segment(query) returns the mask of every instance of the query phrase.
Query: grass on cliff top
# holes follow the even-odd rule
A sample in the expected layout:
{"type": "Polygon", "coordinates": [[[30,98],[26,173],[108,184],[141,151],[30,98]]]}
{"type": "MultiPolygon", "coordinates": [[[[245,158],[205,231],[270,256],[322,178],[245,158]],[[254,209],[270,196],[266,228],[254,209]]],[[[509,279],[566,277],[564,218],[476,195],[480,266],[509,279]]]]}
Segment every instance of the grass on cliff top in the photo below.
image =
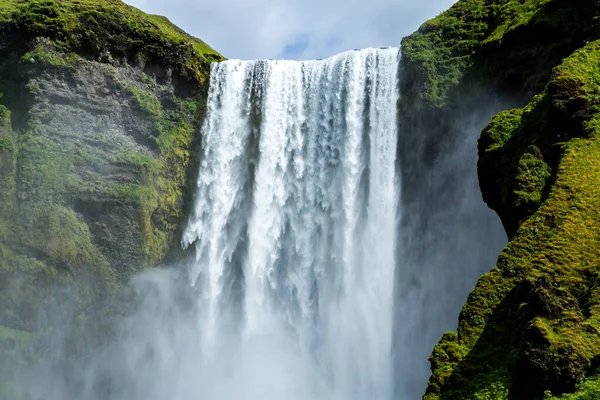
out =
{"type": "Polygon", "coordinates": [[[514,30],[520,26],[528,24],[532,19],[544,6],[553,0],[533,0],[523,1],[505,0],[489,5],[492,16],[501,16],[500,23],[491,33],[483,43],[487,43],[501,40],[504,35],[511,30],[514,30]]]}
{"type": "MultiPolygon", "coordinates": [[[[527,74],[529,79],[534,79],[539,73],[545,78],[538,83],[544,85],[551,68],[575,49],[583,45],[583,40],[595,40],[600,36],[598,3],[593,0],[582,0],[578,2],[570,2],[566,0],[460,0],[449,9],[425,23],[414,33],[402,40],[403,63],[418,71],[417,81],[422,84],[418,91],[423,100],[430,106],[441,107],[446,105],[457,86],[464,82],[465,74],[486,72],[488,80],[505,79],[509,81],[517,71],[527,74]],[[507,57],[489,62],[490,54],[504,53],[507,57]],[[528,61],[527,57],[536,57],[534,65],[523,65],[528,61]],[[479,61],[482,65],[476,64],[476,56],[486,53],[479,61]],[[502,50],[498,50],[506,43],[510,43],[502,50]],[[558,45],[562,50],[553,50],[558,45]]],[[[541,88],[536,86],[535,93],[541,88]]]]}
{"type": "Polygon", "coordinates": [[[36,37],[47,37],[55,41],[60,49],[67,52],[90,53],[97,57],[106,51],[124,57],[130,57],[138,53],[144,54],[147,59],[158,59],[167,66],[181,67],[194,75],[201,81],[206,80],[207,62],[223,60],[222,56],[203,41],[188,34],[174,25],[165,17],[147,14],[118,0],[3,0],[0,4],[0,34],[18,33],[23,39],[32,39],[36,37]]]}
{"type": "Polygon", "coordinates": [[[425,99],[432,104],[439,106],[444,105],[449,89],[458,84],[463,72],[471,63],[470,57],[474,50],[485,36],[488,29],[487,18],[487,10],[484,0],[463,0],[456,3],[448,10],[437,17],[426,22],[416,32],[402,40],[402,52],[403,58],[419,66],[421,78],[424,84],[425,99]]]}
{"type": "MultiPolygon", "coordinates": [[[[141,36],[163,36],[172,42],[177,43],[189,42],[199,54],[212,54],[220,57],[219,53],[203,41],[188,34],[176,26],[167,18],[162,16],[147,14],[134,7],[130,6],[119,0],[3,0],[0,4],[0,23],[11,22],[16,14],[26,18],[19,10],[28,5],[43,5],[50,7],[56,5],[61,12],[56,18],[60,25],[70,28],[75,28],[79,23],[78,19],[88,13],[95,12],[99,15],[105,13],[112,17],[119,17],[126,24],[126,28],[141,36]]],[[[30,7],[31,11],[35,14],[35,8],[30,7]]]]}

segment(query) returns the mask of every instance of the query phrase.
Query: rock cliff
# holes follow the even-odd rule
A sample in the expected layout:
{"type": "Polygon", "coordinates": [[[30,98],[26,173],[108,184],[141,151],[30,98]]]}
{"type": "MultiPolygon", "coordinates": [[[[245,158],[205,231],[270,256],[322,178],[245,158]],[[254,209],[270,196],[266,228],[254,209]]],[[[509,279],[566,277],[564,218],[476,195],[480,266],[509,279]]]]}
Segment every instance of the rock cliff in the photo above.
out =
{"type": "Polygon", "coordinates": [[[121,285],[135,271],[161,263],[171,248],[179,246],[178,231],[190,192],[188,185],[196,168],[199,143],[198,130],[205,106],[210,62],[221,60],[221,56],[203,42],[184,33],[165,18],[146,14],[117,0],[5,0],[0,5],[0,304],[0,351],[5,350],[4,359],[30,340],[33,333],[62,322],[60,317],[75,316],[81,325],[104,319],[97,313],[114,313],[121,285]]]}
{"type": "Polygon", "coordinates": [[[457,128],[453,121],[460,120],[485,104],[502,111],[492,119],[482,133],[479,142],[479,182],[484,200],[501,218],[510,242],[500,255],[496,266],[481,278],[460,313],[458,331],[446,333],[435,348],[430,358],[432,373],[424,399],[591,399],[600,396],[596,370],[600,354],[598,315],[599,231],[600,144],[598,137],[600,54],[599,5],[596,1],[532,0],[519,1],[505,0],[488,1],[462,0],[403,40],[402,87],[407,99],[400,104],[404,123],[426,136],[434,148],[449,140],[457,128]]]}

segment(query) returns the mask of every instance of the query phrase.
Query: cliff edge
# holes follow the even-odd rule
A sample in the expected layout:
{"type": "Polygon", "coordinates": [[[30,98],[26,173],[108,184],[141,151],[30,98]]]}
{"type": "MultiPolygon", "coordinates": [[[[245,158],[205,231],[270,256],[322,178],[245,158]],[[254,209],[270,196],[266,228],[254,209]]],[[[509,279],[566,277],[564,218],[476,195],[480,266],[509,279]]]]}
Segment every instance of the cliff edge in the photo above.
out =
{"type": "MultiPolygon", "coordinates": [[[[186,34],[163,17],[148,15],[117,0],[3,0],[0,5],[0,304],[0,350],[5,360],[21,347],[25,349],[33,334],[48,332],[66,316],[75,316],[77,321],[104,321],[99,304],[115,302],[120,287],[136,270],[161,263],[174,242],[178,246],[178,231],[183,215],[200,143],[198,133],[206,102],[210,63],[224,59],[205,43],[186,34]]],[[[116,309],[108,307],[104,312],[111,313],[116,309]]]]}
{"type": "Polygon", "coordinates": [[[500,216],[510,241],[499,257],[497,265],[480,279],[460,313],[458,332],[447,332],[434,349],[430,358],[432,373],[424,399],[590,399],[600,397],[600,387],[596,370],[600,364],[599,276],[600,272],[600,138],[600,28],[600,4],[595,1],[535,0],[462,0],[402,41],[402,90],[406,95],[400,106],[403,123],[418,129],[432,141],[444,141],[451,128],[445,121],[454,120],[492,99],[508,108],[495,116],[483,131],[479,143],[479,181],[484,201],[500,216]],[[439,124],[422,123],[434,114],[439,124]]]}

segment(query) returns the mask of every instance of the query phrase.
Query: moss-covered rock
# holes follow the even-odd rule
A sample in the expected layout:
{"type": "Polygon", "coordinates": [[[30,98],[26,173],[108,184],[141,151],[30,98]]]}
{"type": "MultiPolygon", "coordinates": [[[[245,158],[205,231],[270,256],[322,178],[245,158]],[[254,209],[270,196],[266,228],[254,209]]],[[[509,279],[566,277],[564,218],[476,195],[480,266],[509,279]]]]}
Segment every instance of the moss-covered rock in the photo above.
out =
{"type": "MultiPolygon", "coordinates": [[[[4,329],[32,334],[51,331],[60,318],[74,318],[73,335],[90,322],[96,329],[87,330],[101,336],[106,332],[99,316],[118,312],[114,307],[122,283],[142,268],[159,264],[172,247],[178,247],[177,233],[182,221],[200,142],[198,134],[206,99],[210,62],[222,60],[221,56],[203,42],[186,34],[163,17],[148,15],[118,0],[7,0],[0,3],[0,301],[0,348],[4,329]]],[[[75,339],[70,341],[71,351],[78,347],[75,339]]]]}
{"type": "Polygon", "coordinates": [[[447,11],[422,25],[417,32],[402,40],[402,86],[404,95],[429,107],[437,108],[455,105],[458,97],[469,93],[473,95],[473,85],[480,85],[477,90],[502,95],[518,96],[522,100],[528,99],[546,84],[550,72],[562,59],[583,45],[584,41],[599,36],[598,5],[595,0],[581,0],[575,4],[568,0],[460,0],[447,11]]]}
{"type": "Polygon", "coordinates": [[[221,56],[204,42],[187,34],[175,26],[165,17],[149,15],[127,5],[120,0],[6,0],[0,7],[0,31],[6,37],[17,35],[24,40],[30,41],[39,37],[48,37],[64,52],[78,54],[85,58],[100,60],[116,59],[132,63],[150,64],[157,68],[171,68],[186,79],[194,79],[201,83],[208,75],[208,62],[222,60],[221,56]]]}
{"type": "Polygon", "coordinates": [[[465,304],[459,318],[458,334],[446,333],[429,358],[433,369],[425,399],[495,399],[594,398],[597,389],[595,373],[600,357],[600,338],[596,312],[597,277],[600,272],[600,213],[600,150],[599,129],[600,45],[597,24],[600,13],[597,2],[549,1],[462,1],[405,41],[403,68],[408,72],[422,71],[416,83],[404,82],[414,101],[420,104],[418,112],[436,112],[440,115],[461,109],[460,98],[472,96],[469,107],[476,105],[486,91],[504,94],[516,104],[528,98],[528,105],[501,112],[493,118],[483,131],[479,143],[479,179],[484,200],[501,218],[510,239],[493,269],[481,278],[465,304]],[[416,45],[433,53],[425,63],[416,45]],[[450,33],[440,35],[440,26],[454,26],[450,33]],[[461,37],[469,41],[465,51],[461,37]],[[467,17],[468,8],[476,11],[467,17]],[[476,25],[474,18],[487,26],[476,25]],[[434,45],[440,39],[444,46],[434,45]]]}

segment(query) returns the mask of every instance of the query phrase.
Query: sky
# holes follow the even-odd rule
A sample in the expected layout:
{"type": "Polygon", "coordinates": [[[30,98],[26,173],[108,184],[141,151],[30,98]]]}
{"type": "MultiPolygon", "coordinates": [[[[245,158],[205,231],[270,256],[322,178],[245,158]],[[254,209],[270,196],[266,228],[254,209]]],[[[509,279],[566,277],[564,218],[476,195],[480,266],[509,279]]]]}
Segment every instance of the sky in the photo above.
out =
{"type": "Polygon", "coordinates": [[[315,59],[328,57],[347,50],[370,47],[399,46],[401,38],[414,31],[424,22],[451,6],[456,0],[125,0],[125,2],[148,13],[164,15],[181,28],[206,42],[227,58],[248,59],[315,59]]]}

